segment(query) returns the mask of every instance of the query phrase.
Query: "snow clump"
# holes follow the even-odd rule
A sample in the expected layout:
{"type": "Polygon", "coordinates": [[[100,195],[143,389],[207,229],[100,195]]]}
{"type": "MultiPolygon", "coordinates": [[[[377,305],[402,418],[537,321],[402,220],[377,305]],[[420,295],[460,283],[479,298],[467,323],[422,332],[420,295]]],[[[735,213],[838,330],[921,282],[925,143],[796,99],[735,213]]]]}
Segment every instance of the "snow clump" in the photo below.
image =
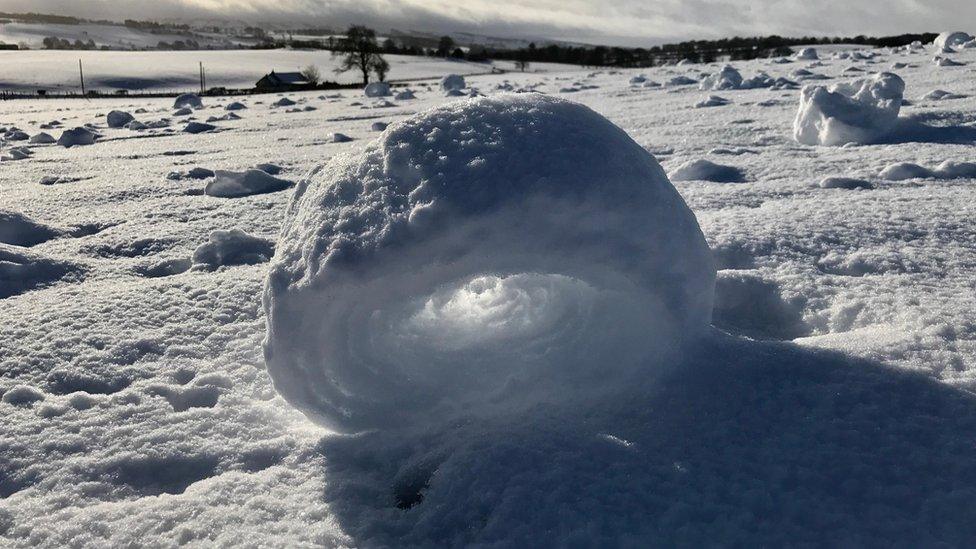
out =
{"type": "Polygon", "coordinates": [[[703,159],[697,159],[681,165],[669,174],[671,181],[706,181],[728,183],[744,181],[744,175],[741,169],[733,166],[719,164],[703,159]]]}
{"type": "Polygon", "coordinates": [[[290,181],[277,178],[259,169],[253,169],[243,172],[237,172],[222,170],[215,170],[215,178],[206,185],[204,194],[215,197],[233,198],[280,191],[293,186],[290,181]]]}
{"type": "Polygon", "coordinates": [[[683,343],[703,335],[710,321],[715,274],[711,255],[698,224],[654,157],[608,120],[584,106],[550,96],[505,94],[455,103],[422,113],[391,127],[357,155],[338,156],[299,185],[289,206],[265,288],[264,305],[269,319],[264,358],[276,389],[285,399],[322,424],[341,432],[421,426],[469,415],[511,414],[542,403],[571,407],[596,395],[611,394],[675,361],[683,343]]]}
{"type": "Polygon", "coordinates": [[[883,137],[895,126],[902,103],[905,84],[900,77],[892,73],[881,73],[847,83],[839,83],[826,87],[817,85],[807,86],[802,89],[799,109],[794,121],[794,138],[797,142],[809,145],[839,146],[849,143],[871,143],[883,137]]]}
{"type": "Polygon", "coordinates": [[[134,116],[127,112],[117,110],[113,110],[107,114],[106,118],[108,127],[113,128],[122,128],[135,119],[134,116]]]}
{"type": "Polygon", "coordinates": [[[98,135],[84,127],[76,127],[76,128],[65,130],[57,141],[58,145],[68,148],[81,145],[93,145],[98,135]]]}
{"type": "Polygon", "coordinates": [[[811,47],[806,47],[808,48],[803,48],[795,54],[794,59],[797,60],[818,60],[819,56],[817,50],[811,47]]]}
{"type": "Polygon", "coordinates": [[[249,265],[267,262],[274,253],[274,244],[269,240],[251,235],[239,229],[212,231],[207,242],[194,249],[192,260],[194,270],[213,270],[220,266],[243,265],[249,265]]]}
{"type": "Polygon", "coordinates": [[[57,140],[52,136],[45,132],[40,132],[30,137],[29,143],[34,144],[47,144],[56,143],[57,140]]]}
{"type": "Polygon", "coordinates": [[[447,92],[454,90],[460,90],[466,88],[466,82],[463,76],[456,74],[450,74],[445,76],[441,79],[440,86],[442,91],[447,92]]]}
{"type": "Polygon", "coordinates": [[[743,79],[740,73],[736,69],[729,65],[725,65],[719,72],[711,74],[703,79],[698,87],[702,90],[728,90],[737,89],[742,85],[743,79]]]}

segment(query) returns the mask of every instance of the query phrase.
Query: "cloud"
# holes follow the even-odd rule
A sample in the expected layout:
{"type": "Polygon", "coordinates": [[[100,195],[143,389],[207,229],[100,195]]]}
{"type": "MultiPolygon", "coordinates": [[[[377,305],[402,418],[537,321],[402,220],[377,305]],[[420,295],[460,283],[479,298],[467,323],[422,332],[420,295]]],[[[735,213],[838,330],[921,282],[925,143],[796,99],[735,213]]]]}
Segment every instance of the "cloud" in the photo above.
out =
{"type": "Polygon", "coordinates": [[[942,0],[934,3],[921,0],[822,0],[814,2],[805,0],[619,0],[274,0],[85,0],[0,0],[0,10],[62,13],[94,18],[225,19],[286,24],[338,27],[357,22],[381,28],[438,32],[470,32],[484,35],[533,38],[546,37],[586,42],[634,45],[649,45],[674,40],[767,34],[796,35],[875,35],[946,30],[959,21],[976,21],[976,3],[969,0],[942,0]]]}

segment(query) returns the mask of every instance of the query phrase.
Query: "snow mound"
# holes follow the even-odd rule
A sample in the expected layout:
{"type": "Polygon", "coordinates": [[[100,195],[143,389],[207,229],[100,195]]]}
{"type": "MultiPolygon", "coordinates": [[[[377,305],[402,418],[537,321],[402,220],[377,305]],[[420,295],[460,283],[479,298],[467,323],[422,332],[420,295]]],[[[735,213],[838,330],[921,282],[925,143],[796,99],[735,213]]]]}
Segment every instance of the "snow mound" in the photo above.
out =
{"type": "Polygon", "coordinates": [[[671,181],[705,181],[729,183],[734,182],[740,182],[744,180],[744,175],[741,169],[736,167],[714,163],[705,159],[697,159],[683,164],[669,174],[671,181]]]}
{"type": "Polygon", "coordinates": [[[277,178],[259,169],[252,169],[244,172],[237,172],[222,170],[215,170],[215,179],[207,184],[205,188],[205,194],[216,197],[233,198],[281,191],[292,186],[290,181],[277,178]]]}
{"type": "Polygon", "coordinates": [[[937,66],[942,67],[954,67],[963,66],[966,64],[961,62],[956,61],[951,58],[943,56],[934,56],[933,61],[937,66]]]}
{"type": "Polygon", "coordinates": [[[879,176],[884,179],[895,181],[914,179],[955,179],[976,178],[976,163],[968,162],[958,162],[949,160],[932,169],[913,163],[896,163],[888,166],[880,172],[879,176]]]}
{"type": "Polygon", "coordinates": [[[90,130],[84,127],[76,127],[76,128],[65,130],[57,141],[57,144],[69,148],[73,146],[92,145],[98,136],[90,130]]]}
{"type": "Polygon", "coordinates": [[[248,234],[239,229],[213,231],[209,236],[208,241],[195,249],[192,256],[193,270],[212,270],[221,266],[248,265],[267,262],[274,253],[274,244],[269,240],[248,234]]]}
{"type": "Polygon", "coordinates": [[[667,81],[666,84],[668,86],[675,86],[692,85],[698,83],[698,81],[692,78],[685,76],[676,76],[667,81]]]}
{"type": "Polygon", "coordinates": [[[960,31],[947,31],[939,34],[934,41],[933,44],[940,50],[947,48],[956,48],[974,39],[974,37],[968,33],[960,31]]]}
{"type": "Polygon", "coordinates": [[[822,179],[819,183],[819,188],[830,189],[845,189],[849,190],[862,189],[873,189],[874,187],[869,181],[862,179],[846,177],[829,176],[822,179]]]}
{"type": "Polygon", "coordinates": [[[933,171],[914,163],[902,162],[889,165],[879,173],[879,177],[884,179],[896,181],[919,178],[929,178],[934,176],[933,171]]]}
{"type": "Polygon", "coordinates": [[[127,112],[117,110],[113,110],[108,113],[106,117],[108,127],[113,128],[122,128],[134,120],[135,120],[134,116],[127,112]]]}
{"type": "Polygon", "coordinates": [[[803,48],[795,54],[794,59],[797,60],[818,60],[819,56],[817,50],[811,47],[806,47],[808,48],[803,48]]]}
{"type": "Polygon", "coordinates": [[[794,121],[794,139],[802,144],[834,146],[850,143],[868,143],[876,141],[886,135],[896,123],[902,102],[905,84],[900,77],[892,73],[880,73],[870,77],[856,80],[852,82],[835,84],[829,87],[819,86],[805,86],[801,92],[799,109],[794,121]]]}
{"type": "Polygon", "coordinates": [[[30,137],[29,143],[34,144],[50,144],[58,142],[54,137],[49,134],[45,132],[40,132],[30,137]]]}
{"type": "Polygon", "coordinates": [[[61,235],[60,231],[43,224],[35,222],[22,214],[15,212],[0,210],[0,243],[26,247],[33,246],[61,235]]]}
{"type": "Polygon", "coordinates": [[[27,159],[32,155],[32,151],[26,147],[14,147],[5,152],[7,153],[0,156],[0,161],[11,161],[27,159]]]}
{"type": "Polygon", "coordinates": [[[456,74],[450,74],[445,76],[441,79],[440,86],[442,91],[447,92],[453,90],[460,90],[466,88],[466,82],[463,76],[456,74]]]}
{"type": "Polygon", "coordinates": [[[193,121],[191,121],[184,127],[183,132],[193,134],[197,134],[206,132],[211,131],[217,129],[217,126],[208,123],[204,123],[193,121]]]}
{"type": "Polygon", "coordinates": [[[203,108],[203,104],[201,99],[198,95],[190,93],[192,94],[183,94],[177,97],[173,105],[173,109],[180,109],[186,107],[196,109],[203,108]]]}
{"type": "Polygon", "coordinates": [[[48,284],[59,280],[72,273],[76,273],[81,270],[75,265],[32,253],[23,248],[0,243],[0,298],[7,298],[48,284]]]}
{"type": "Polygon", "coordinates": [[[358,154],[338,157],[299,184],[284,223],[263,297],[269,320],[264,357],[278,393],[315,420],[344,433],[448,421],[460,414],[513,413],[542,402],[569,406],[601,391],[612,391],[660,370],[682,343],[703,333],[709,323],[714,275],[710,253],[694,217],[653,157],[620,129],[585,106],[538,94],[501,95],[458,102],[423,113],[392,126],[358,154]]]}
{"type": "Polygon", "coordinates": [[[719,72],[709,75],[702,80],[699,86],[700,90],[730,90],[737,89],[742,85],[743,79],[740,73],[736,69],[729,65],[725,65],[719,72]]]}
{"type": "Polygon", "coordinates": [[[364,89],[364,93],[366,97],[374,98],[377,97],[386,97],[391,95],[390,85],[385,82],[374,82],[366,85],[364,89]]]}
{"type": "Polygon", "coordinates": [[[940,89],[936,89],[928,93],[921,98],[925,100],[930,100],[937,101],[944,100],[957,99],[965,97],[965,96],[953,93],[940,89]]]}
{"type": "Polygon", "coordinates": [[[35,387],[22,384],[18,384],[5,391],[0,399],[4,403],[16,406],[29,406],[39,401],[44,400],[45,396],[43,392],[35,387]]]}
{"type": "Polygon", "coordinates": [[[721,106],[728,105],[731,101],[725,98],[715,95],[710,95],[709,97],[695,104],[695,108],[701,108],[721,106]]]}

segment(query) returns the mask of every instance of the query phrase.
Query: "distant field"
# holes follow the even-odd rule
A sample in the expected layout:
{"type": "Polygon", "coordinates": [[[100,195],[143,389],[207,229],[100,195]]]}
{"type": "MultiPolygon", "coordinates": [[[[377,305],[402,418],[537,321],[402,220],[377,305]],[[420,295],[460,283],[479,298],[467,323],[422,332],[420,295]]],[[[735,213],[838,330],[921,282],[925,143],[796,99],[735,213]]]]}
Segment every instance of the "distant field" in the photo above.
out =
{"type": "MultiPolygon", "coordinates": [[[[334,73],[339,60],[329,52],[320,50],[248,50],[160,51],[127,52],[121,51],[64,51],[31,50],[29,51],[0,51],[0,90],[17,91],[44,89],[55,91],[79,91],[78,59],[83,61],[87,89],[114,90],[119,89],[157,91],[190,90],[199,87],[199,62],[205,65],[208,87],[221,86],[235,88],[251,87],[262,76],[271,71],[297,71],[308,65],[317,65],[324,79],[347,83],[357,82],[360,77],[356,72],[334,73]]],[[[494,66],[504,70],[514,69],[511,62],[480,63],[411,56],[385,55],[391,66],[389,79],[395,80],[437,77],[450,73],[471,74],[490,72],[494,66]]],[[[542,72],[560,72],[579,68],[555,64],[535,64],[529,69],[542,72]]]]}

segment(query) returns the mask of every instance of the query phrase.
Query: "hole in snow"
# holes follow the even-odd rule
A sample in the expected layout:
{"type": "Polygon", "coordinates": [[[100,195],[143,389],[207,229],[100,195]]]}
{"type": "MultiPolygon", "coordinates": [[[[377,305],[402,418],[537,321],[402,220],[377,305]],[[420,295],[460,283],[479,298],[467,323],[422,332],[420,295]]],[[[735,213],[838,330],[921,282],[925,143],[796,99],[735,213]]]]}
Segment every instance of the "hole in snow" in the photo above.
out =
{"type": "Polygon", "coordinates": [[[429,465],[412,467],[402,471],[394,481],[393,493],[395,504],[398,509],[406,510],[423,502],[424,496],[423,491],[429,487],[430,481],[437,468],[429,465]]]}
{"type": "Polygon", "coordinates": [[[551,274],[518,274],[504,277],[489,275],[476,277],[457,286],[440,291],[427,298],[402,326],[404,336],[421,339],[435,349],[442,351],[458,351],[509,345],[530,344],[553,333],[558,333],[566,321],[578,315],[581,308],[593,299],[596,291],[586,283],[567,276],[551,274]]]}

